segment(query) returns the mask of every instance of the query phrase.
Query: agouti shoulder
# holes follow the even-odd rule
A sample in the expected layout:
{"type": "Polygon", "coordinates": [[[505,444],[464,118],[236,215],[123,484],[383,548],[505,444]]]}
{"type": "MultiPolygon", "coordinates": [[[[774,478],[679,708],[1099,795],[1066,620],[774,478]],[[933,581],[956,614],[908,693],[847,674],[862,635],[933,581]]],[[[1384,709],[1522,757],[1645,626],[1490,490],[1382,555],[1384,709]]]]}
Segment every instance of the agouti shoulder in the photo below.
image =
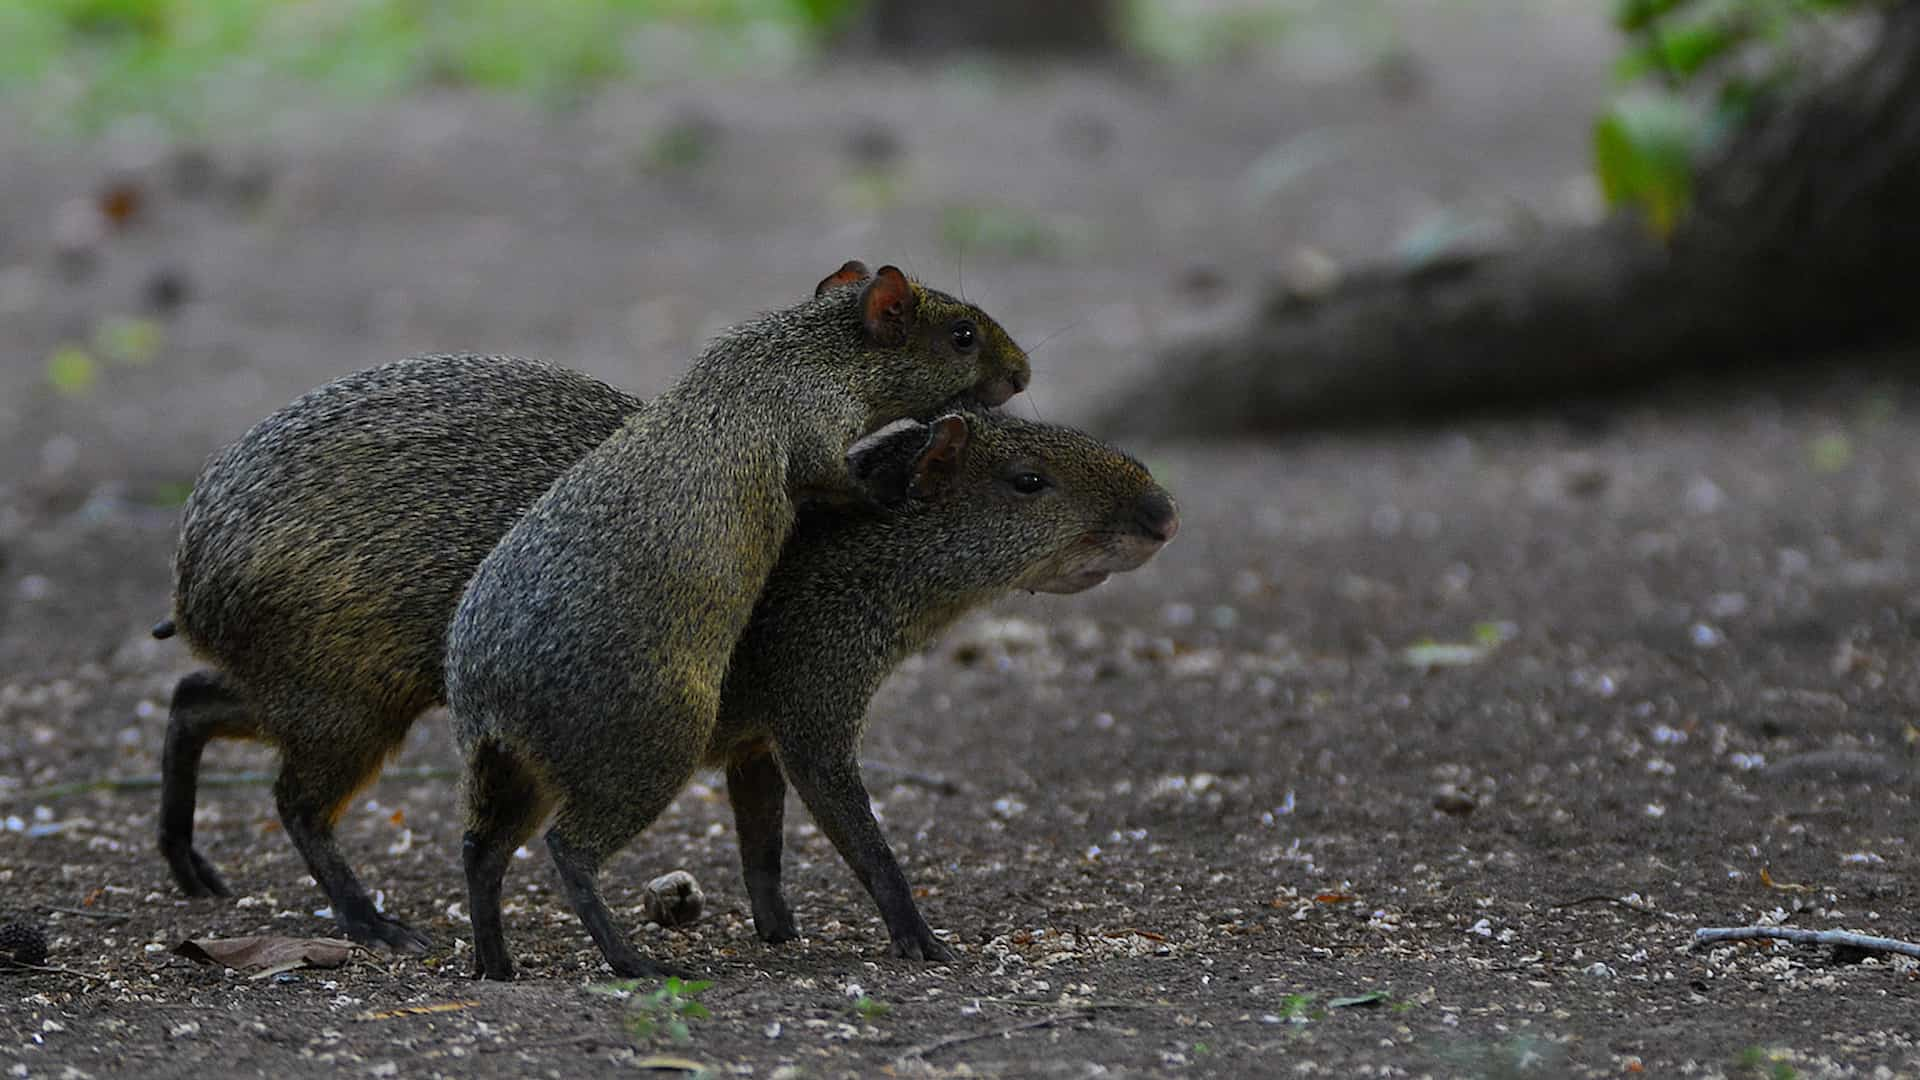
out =
{"type": "Polygon", "coordinates": [[[511,963],[481,926],[498,918],[498,889],[509,857],[553,807],[548,846],[576,911],[617,973],[630,977],[662,973],[615,928],[598,890],[599,865],[657,817],[698,765],[715,722],[727,661],[794,522],[796,498],[809,490],[846,490],[846,451],[860,435],[963,396],[996,405],[1027,385],[1027,357],[986,313],[884,267],[869,277],[852,262],[822,283],[813,300],[750,321],[712,342],[678,382],[560,477],[481,562],[454,615],[447,637],[447,698],[475,792],[506,791],[519,807],[510,815],[472,801],[465,850],[483,973],[507,978],[511,963]]]}

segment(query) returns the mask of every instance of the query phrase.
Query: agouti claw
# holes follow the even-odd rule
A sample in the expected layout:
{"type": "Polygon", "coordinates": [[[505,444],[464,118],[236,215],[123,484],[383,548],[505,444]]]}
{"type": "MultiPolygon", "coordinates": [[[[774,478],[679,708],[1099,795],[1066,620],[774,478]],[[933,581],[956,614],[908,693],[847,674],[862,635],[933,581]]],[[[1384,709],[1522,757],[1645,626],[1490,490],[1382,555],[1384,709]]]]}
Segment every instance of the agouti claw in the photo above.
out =
{"type": "Polygon", "coordinates": [[[895,957],[933,963],[958,961],[958,955],[951,948],[928,933],[924,937],[894,940],[892,947],[892,953],[895,957]]]}
{"type": "Polygon", "coordinates": [[[363,924],[350,924],[342,923],[341,928],[351,939],[362,944],[383,946],[396,953],[406,955],[420,955],[431,949],[431,939],[397,920],[380,916],[374,922],[363,924]]]}

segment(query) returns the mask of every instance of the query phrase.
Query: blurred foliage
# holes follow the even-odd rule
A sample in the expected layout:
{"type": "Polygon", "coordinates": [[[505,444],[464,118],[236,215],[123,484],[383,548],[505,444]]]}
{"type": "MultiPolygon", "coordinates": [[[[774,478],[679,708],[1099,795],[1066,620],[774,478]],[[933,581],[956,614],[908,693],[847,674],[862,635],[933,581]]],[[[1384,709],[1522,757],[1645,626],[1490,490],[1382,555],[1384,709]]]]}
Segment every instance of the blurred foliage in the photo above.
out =
{"type": "Polygon", "coordinates": [[[1616,66],[1616,78],[1630,88],[1597,119],[1593,135],[1594,161],[1601,188],[1610,204],[1638,207],[1657,234],[1668,235],[1683,216],[1692,197],[1692,179],[1697,168],[1768,96],[1778,93],[1799,73],[1804,39],[1826,19],[1871,8],[1880,0],[1615,0],[1615,23],[1629,41],[1616,66]]]}
{"type": "Polygon", "coordinates": [[[563,102],[614,76],[648,77],[650,68],[678,62],[680,68],[653,74],[678,78],[691,69],[724,70],[765,66],[768,54],[792,55],[834,29],[857,9],[856,0],[388,0],[0,0],[0,93],[48,126],[90,132],[124,116],[150,116],[175,127],[218,124],[254,106],[270,79],[338,95],[373,100],[419,86],[448,84],[524,93],[544,101],[563,102]],[[651,55],[632,46],[641,31],[666,29],[679,35],[651,55]]]}

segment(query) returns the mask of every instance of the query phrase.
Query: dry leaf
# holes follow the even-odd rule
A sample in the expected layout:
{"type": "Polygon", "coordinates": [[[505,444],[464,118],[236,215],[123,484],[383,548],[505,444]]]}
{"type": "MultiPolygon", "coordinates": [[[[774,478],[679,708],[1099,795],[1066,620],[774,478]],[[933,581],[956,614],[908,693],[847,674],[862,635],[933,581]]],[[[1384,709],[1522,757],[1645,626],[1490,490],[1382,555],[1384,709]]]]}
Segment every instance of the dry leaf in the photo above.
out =
{"type": "Polygon", "coordinates": [[[201,939],[185,941],[174,948],[172,952],[197,962],[215,964],[238,970],[271,969],[282,971],[300,967],[333,968],[344,964],[356,948],[352,943],[337,939],[301,938],[262,935],[222,939],[201,939]]]}

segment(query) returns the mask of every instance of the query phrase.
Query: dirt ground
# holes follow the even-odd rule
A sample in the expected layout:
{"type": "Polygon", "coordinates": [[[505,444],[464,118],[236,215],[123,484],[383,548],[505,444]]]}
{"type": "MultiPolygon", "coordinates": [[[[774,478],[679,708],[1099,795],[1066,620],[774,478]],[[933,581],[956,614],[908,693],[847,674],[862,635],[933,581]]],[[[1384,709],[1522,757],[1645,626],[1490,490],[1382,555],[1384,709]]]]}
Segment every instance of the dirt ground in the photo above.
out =
{"type": "MultiPolygon", "coordinates": [[[[1920,1075],[1916,963],[1767,945],[1689,949],[1694,928],[1768,922],[1920,938],[1912,847],[1920,686],[1920,394],[1900,365],[1814,364],[1812,374],[1429,430],[1134,448],[1183,501],[1183,533],[1155,563],[1082,596],[1009,599],[904,666],[875,700],[869,759],[947,777],[952,788],[876,771],[875,804],[933,923],[963,956],[938,968],[891,960],[873,906],[796,804],[790,817],[789,886],[806,939],[776,949],[753,938],[719,780],[706,776],[608,870],[610,902],[637,927],[644,881],[684,867],[706,887],[709,914],[689,931],[637,930],[648,950],[713,979],[687,1043],[636,1037],[542,859],[515,866],[507,925],[523,977],[509,986],[471,982],[453,784],[437,778],[382,781],[341,821],[343,843],[392,911],[435,936],[435,952],[251,979],[172,955],[185,938],[331,930],[260,785],[203,790],[198,836],[240,898],[183,901],[152,848],[153,790],[45,794],[51,784],[155,774],[167,694],[189,659],[144,630],[165,612],[176,504],[205,454],[299,391],[356,367],[423,350],[475,349],[549,356],[650,393],[719,325],[797,296],[846,257],[899,261],[982,302],[1036,350],[1037,383],[1023,408],[1070,421],[1151,359],[1155,342],[1230,313],[1302,247],[1339,259],[1388,257],[1425,236],[1591,212],[1583,118],[1604,85],[1610,40],[1591,4],[1411,19],[1402,60],[1316,74],[1222,71],[1168,80],[1136,74],[846,67],[782,82],[615,92],[563,116],[461,97],[429,97],[358,113],[322,110],[204,145],[127,138],[78,147],[0,125],[0,912],[46,926],[57,971],[0,973],[0,1060],[13,1076],[186,1075],[557,1076],[628,1072],[663,1055],[741,1076],[1920,1075]],[[121,175],[142,192],[135,222],[96,239],[68,206],[121,175]],[[159,275],[186,285],[151,348],[128,347],[110,319],[144,311],[159,275]],[[46,357],[98,337],[91,377],[50,381],[46,357]]],[[[448,767],[452,744],[439,716],[418,725],[398,767],[448,767]]],[[[216,743],[209,769],[270,769],[262,749],[216,743]]]]}

